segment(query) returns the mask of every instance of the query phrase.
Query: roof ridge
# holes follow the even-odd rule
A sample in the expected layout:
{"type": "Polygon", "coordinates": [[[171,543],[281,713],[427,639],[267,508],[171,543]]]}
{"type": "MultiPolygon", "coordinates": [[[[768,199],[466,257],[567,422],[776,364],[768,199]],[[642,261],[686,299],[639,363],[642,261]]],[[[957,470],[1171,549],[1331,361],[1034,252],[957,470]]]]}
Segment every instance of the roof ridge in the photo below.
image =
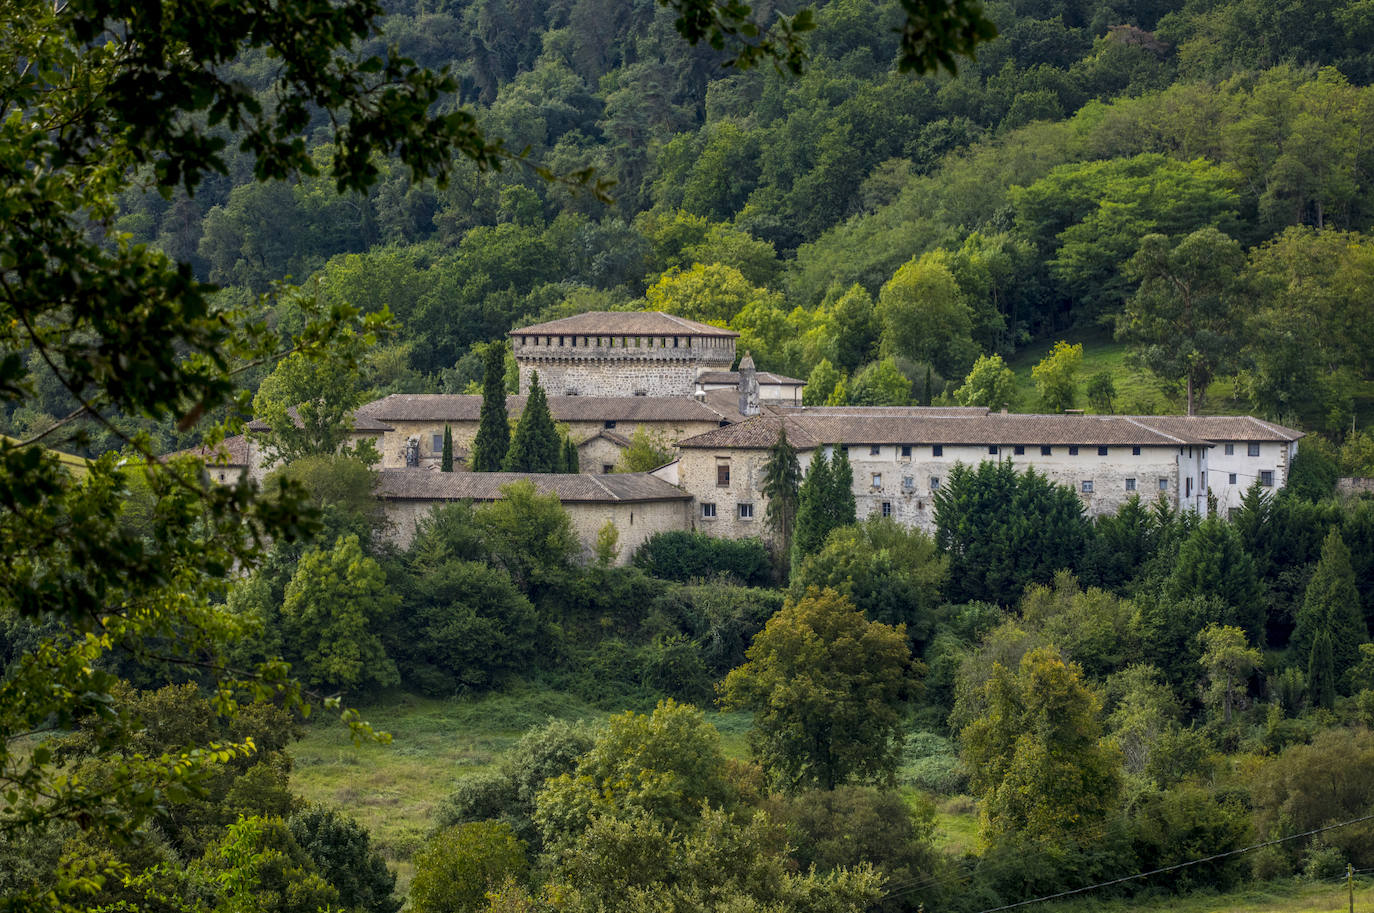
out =
{"type": "Polygon", "coordinates": [[[600,488],[617,501],[622,500],[618,492],[612,491],[610,487],[604,484],[596,474],[587,474],[593,483],[600,488]]]}
{"type": "Polygon", "coordinates": [[[1170,439],[1180,444],[1187,444],[1185,440],[1153,426],[1140,421],[1136,417],[1128,416],[1121,416],[1122,419],[1135,426],[1170,439]]]}

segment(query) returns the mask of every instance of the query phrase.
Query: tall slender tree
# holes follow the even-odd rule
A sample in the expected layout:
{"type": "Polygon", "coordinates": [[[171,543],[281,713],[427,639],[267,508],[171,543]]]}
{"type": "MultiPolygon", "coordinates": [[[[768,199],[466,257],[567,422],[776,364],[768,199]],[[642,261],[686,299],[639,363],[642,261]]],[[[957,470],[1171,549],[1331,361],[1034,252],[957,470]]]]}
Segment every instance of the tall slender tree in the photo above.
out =
{"type": "Polygon", "coordinates": [[[776,443],[771,450],[764,468],[763,493],[768,500],[765,515],[766,521],[777,542],[780,555],[786,560],[790,556],[794,529],[799,505],[799,492],[802,476],[796,450],[787,439],[785,427],[780,427],[776,443]]]}
{"type": "Polygon", "coordinates": [[[557,472],[564,467],[564,452],[550,413],[545,392],[539,383],[537,372],[532,372],[529,395],[506,454],[505,470],[516,472],[545,473],[557,472]]]}
{"type": "Polygon", "coordinates": [[[798,567],[802,559],[820,549],[830,528],[826,508],[826,496],[830,489],[830,464],[822,448],[815,453],[799,488],[797,514],[794,527],[792,566],[798,567]]]}
{"type": "Polygon", "coordinates": [[[503,467],[510,444],[510,433],[506,402],[505,379],[505,347],[494,342],[488,346],[484,354],[483,399],[479,416],[479,426],[473,445],[471,467],[473,471],[485,472],[500,471],[503,467]]]}
{"type": "Polygon", "coordinates": [[[575,474],[580,472],[580,459],[577,446],[569,436],[563,436],[562,441],[562,469],[563,473],[575,474]]]}
{"type": "Polygon", "coordinates": [[[856,522],[857,509],[853,483],[853,472],[846,448],[842,445],[836,445],[833,452],[828,482],[829,486],[826,496],[827,511],[829,522],[828,534],[830,529],[852,525],[856,522]]]}
{"type": "Polygon", "coordinates": [[[1369,640],[1349,551],[1338,530],[1333,528],[1323,543],[1321,555],[1298,612],[1292,642],[1299,657],[1311,654],[1318,638],[1324,631],[1329,637],[1334,669],[1344,674],[1353,668],[1358,659],[1360,644],[1369,640]]]}
{"type": "Polygon", "coordinates": [[[453,472],[453,443],[451,426],[446,423],[444,432],[443,445],[441,460],[441,471],[446,472],[453,472]]]}

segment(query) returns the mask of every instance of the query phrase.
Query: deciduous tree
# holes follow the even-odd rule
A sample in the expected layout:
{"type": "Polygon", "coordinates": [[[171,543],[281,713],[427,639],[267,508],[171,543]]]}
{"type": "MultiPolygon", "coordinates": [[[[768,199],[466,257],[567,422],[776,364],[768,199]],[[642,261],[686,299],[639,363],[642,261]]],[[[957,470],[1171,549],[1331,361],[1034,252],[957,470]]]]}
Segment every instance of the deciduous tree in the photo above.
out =
{"type": "Polygon", "coordinates": [[[964,384],[953,393],[955,398],[962,406],[985,406],[995,411],[1005,408],[1015,399],[1016,389],[1015,375],[1004,363],[1000,355],[980,356],[965,379],[964,384]]]}

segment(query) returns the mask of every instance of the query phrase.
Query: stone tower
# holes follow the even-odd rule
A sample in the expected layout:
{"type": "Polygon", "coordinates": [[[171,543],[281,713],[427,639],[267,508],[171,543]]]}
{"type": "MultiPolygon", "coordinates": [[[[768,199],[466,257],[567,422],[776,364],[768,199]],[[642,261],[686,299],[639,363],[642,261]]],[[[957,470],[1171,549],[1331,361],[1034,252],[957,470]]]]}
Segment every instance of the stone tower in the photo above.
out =
{"type": "Polygon", "coordinates": [[[625,396],[691,396],[695,391],[698,374],[709,371],[728,371],[735,358],[736,332],[657,312],[591,312],[510,331],[513,353],[519,367],[521,393],[527,392],[530,372],[536,371],[550,396],[575,395],[625,396]]]}

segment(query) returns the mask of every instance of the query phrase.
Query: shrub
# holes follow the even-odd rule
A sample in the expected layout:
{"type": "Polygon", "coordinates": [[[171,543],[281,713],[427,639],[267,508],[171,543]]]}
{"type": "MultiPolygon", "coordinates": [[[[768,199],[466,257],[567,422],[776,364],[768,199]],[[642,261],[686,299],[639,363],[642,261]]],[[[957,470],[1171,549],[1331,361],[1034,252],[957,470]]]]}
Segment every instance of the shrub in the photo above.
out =
{"type": "Polygon", "coordinates": [[[682,582],[727,577],[743,585],[760,586],[771,584],[773,575],[768,549],[761,539],[718,539],[702,533],[685,531],[670,531],[656,534],[643,543],[633,556],[633,564],[654,577],[682,582]]]}
{"type": "Polygon", "coordinates": [[[410,910],[414,913],[467,913],[485,906],[486,894],[490,888],[502,884],[507,878],[524,879],[529,869],[523,843],[516,838],[507,824],[487,821],[460,825],[444,830],[431,839],[415,860],[415,875],[409,892],[410,910]]]}

